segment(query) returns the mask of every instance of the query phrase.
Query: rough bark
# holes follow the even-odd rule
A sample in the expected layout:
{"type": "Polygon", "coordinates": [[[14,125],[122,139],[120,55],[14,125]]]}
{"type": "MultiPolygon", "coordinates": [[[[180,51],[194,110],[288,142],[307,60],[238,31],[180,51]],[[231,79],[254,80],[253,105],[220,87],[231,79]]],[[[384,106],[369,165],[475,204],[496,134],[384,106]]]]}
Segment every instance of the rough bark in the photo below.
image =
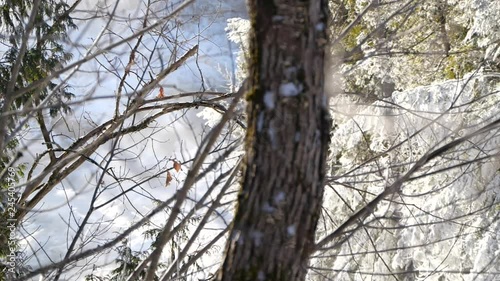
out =
{"type": "Polygon", "coordinates": [[[327,98],[323,90],[327,13],[327,0],[250,0],[249,5],[252,28],[250,47],[248,88],[247,99],[248,128],[246,139],[242,186],[238,198],[238,205],[227,247],[223,265],[216,280],[305,280],[310,253],[314,246],[315,231],[320,212],[324,187],[325,165],[329,140],[330,123],[327,108],[327,98]]]}

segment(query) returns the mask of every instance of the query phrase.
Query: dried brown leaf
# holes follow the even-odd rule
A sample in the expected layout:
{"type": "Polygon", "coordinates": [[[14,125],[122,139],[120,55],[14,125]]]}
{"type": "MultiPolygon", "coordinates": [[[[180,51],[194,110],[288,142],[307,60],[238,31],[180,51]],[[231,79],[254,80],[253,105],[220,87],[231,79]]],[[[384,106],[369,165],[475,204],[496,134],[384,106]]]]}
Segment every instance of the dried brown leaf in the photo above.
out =
{"type": "Polygon", "coordinates": [[[165,186],[167,187],[171,182],[173,178],[170,173],[171,172],[167,171],[166,181],[165,186]]]}
{"type": "Polygon", "coordinates": [[[175,172],[179,172],[181,168],[181,164],[178,162],[174,160],[173,163],[173,168],[177,171],[175,172]]]}
{"type": "Polygon", "coordinates": [[[165,97],[164,88],[160,86],[159,93],[157,96],[157,98],[163,98],[165,97]]]}

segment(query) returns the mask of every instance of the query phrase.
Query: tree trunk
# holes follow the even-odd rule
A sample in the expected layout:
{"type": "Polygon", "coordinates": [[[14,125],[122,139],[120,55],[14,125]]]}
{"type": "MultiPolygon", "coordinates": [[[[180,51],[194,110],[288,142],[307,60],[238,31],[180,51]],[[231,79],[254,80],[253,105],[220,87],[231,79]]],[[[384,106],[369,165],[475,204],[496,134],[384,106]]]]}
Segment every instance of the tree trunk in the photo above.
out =
{"type": "Polygon", "coordinates": [[[325,164],[328,151],[330,123],[327,107],[327,98],[324,92],[324,68],[326,36],[326,26],[328,9],[326,0],[250,0],[249,7],[252,27],[250,47],[248,88],[247,99],[248,128],[246,139],[242,186],[238,199],[238,206],[227,245],[224,263],[218,275],[217,280],[305,280],[309,257],[314,247],[315,232],[320,212],[324,187],[325,164]]]}

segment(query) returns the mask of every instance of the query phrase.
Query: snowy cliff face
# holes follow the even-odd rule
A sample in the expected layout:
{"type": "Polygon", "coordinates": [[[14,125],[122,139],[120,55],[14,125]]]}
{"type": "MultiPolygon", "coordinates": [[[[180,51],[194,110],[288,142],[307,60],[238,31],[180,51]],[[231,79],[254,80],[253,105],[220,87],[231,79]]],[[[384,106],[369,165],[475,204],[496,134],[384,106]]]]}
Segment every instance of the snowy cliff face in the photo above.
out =
{"type": "MultiPolygon", "coordinates": [[[[396,277],[401,280],[497,280],[500,270],[499,249],[500,229],[500,172],[498,126],[484,127],[498,119],[500,108],[498,64],[500,27],[498,20],[500,13],[500,2],[475,0],[470,1],[447,1],[446,30],[455,53],[438,59],[434,56],[372,56],[355,64],[340,66],[344,88],[359,93],[373,92],[378,100],[374,102],[339,95],[332,102],[334,119],[337,124],[332,140],[331,186],[325,200],[328,216],[324,216],[326,229],[320,229],[320,237],[346,220],[355,210],[359,209],[408,171],[421,157],[469,134],[473,136],[429,162],[406,181],[399,192],[383,201],[351,236],[331,250],[319,253],[310,277],[320,281],[325,275],[335,280],[387,280],[396,277]],[[393,83],[397,90],[387,97],[380,92],[380,85],[387,82],[393,83]]],[[[439,0],[419,5],[415,13],[420,19],[409,20],[401,29],[406,29],[412,36],[402,36],[387,45],[388,50],[396,51],[432,29],[431,19],[439,9],[439,0]]],[[[423,42],[416,51],[439,52],[443,45],[442,37],[423,42]]],[[[389,5],[385,11],[368,15],[365,19],[366,26],[377,26],[392,11],[389,5]]],[[[378,53],[366,43],[362,48],[367,56],[378,53]]],[[[361,31],[356,39],[360,42],[366,34],[361,31]]],[[[430,38],[439,32],[428,32],[430,38]]],[[[361,12],[363,4],[356,8],[361,12]]]]}
{"type": "MultiPolygon", "coordinates": [[[[500,223],[498,215],[500,200],[500,164],[498,157],[500,150],[500,137],[498,127],[476,135],[430,162],[414,174],[403,186],[400,191],[381,203],[359,229],[333,250],[320,253],[317,262],[318,267],[328,267],[335,272],[320,272],[341,280],[363,280],[368,277],[372,280],[387,280],[393,274],[402,280],[495,280],[500,269],[499,254],[500,223]]],[[[362,108],[352,106],[351,119],[341,114],[340,109],[333,112],[341,121],[332,137],[332,182],[324,204],[328,211],[328,228],[333,229],[400,177],[404,175],[421,157],[456,139],[474,133],[498,118],[500,97],[497,93],[499,86],[481,74],[467,76],[460,80],[450,80],[395,93],[391,97],[362,108]]]]}

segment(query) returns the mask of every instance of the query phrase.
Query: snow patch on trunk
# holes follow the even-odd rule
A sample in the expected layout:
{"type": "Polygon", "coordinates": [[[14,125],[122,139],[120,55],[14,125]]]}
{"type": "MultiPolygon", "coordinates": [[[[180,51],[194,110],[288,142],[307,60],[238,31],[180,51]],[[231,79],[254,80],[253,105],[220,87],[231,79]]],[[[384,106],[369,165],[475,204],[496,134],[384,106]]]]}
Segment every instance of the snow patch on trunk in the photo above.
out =
{"type": "Polygon", "coordinates": [[[291,82],[287,83],[285,83],[280,85],[279,90],[280,95],[286,97],[291,97],[296,96],[302,92],[303,88],[304,87],[300,84],[297,85],[291,82]]]}

